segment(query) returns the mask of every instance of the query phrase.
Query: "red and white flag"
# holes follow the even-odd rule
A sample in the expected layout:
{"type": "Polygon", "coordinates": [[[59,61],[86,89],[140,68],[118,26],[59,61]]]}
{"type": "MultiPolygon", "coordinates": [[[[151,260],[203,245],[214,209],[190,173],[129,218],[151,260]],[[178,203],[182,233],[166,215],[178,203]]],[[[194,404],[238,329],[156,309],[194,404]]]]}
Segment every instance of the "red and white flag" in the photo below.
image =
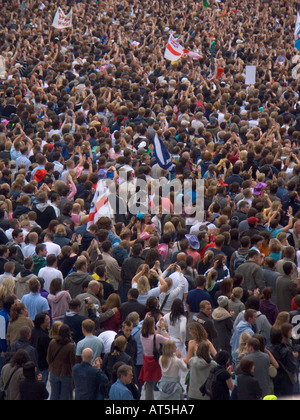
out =
{"type": "Polygon", "coordinates": [[[171,61],[177,61],[183,54],[187,54],[189,52],[185,48],[180,45],[178,41],[174,38],[172,34],[170,34],[168,42],[166,46],[164,54],[164,58],[165,58],[171,61]]]}
{"type": "Polygon", "coordinates": [[[92,201],[88,218],[88,222],[87,225],[88,227],[92,224],[96,223],[99,218],[104,216],[108,217],[112,219],[114,214],[112,207],[107,197],[108,191],[107,187],[106,187],[104,182],[101,178],[98,182],[96,190],[92,201]]]}
{"type": "Polygon", "coordinates": [[[194,59],[198,59],[202,58],[200,54],[196,52],[190,51],[188,52],[188,56],[189,56],[194,59]]]}
{"type": "Polygon", "coordinates": [[[179,43],[173,36],[173,34],[170,34],[168,42],[166,46],[164,54],[164,58],[165,58],[171,61],[177,61],[182,55],[186,54],[192,58],[195,59],[200,59],[201,55],[196,52],[189,51],[179,44],[179,43]]]}

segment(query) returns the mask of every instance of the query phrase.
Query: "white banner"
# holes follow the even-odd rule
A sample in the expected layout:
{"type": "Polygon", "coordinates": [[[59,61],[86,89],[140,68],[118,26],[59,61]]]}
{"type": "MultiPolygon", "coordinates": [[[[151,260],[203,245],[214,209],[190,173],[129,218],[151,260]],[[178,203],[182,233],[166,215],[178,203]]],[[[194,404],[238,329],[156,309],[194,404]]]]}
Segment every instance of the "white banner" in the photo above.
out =
{"type": "Polygon", "coordinates": [[[63,11],[59,6],[53,20],[52,26],[56,28],[57,29],[62,29],[67,28],[72,26],[72,8],[66,16],[63,11]]]}

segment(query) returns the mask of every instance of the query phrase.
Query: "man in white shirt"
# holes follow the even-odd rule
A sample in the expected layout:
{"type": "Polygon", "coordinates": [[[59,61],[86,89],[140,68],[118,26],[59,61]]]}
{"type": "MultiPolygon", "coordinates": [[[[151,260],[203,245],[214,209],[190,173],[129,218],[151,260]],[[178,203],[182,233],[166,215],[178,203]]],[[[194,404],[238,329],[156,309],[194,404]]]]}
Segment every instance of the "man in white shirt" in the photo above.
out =
{"type": "Polygon", "coordinates": [[[184,282],[184,286],[183,288],[178,295],[179,299],[183,300],[185,311],[186,309],[186,300],[189,289],[189,284],[187,280],[184,276],[184,273],[187,267],[186,263],[184,261],[180,261],[177,265],[180,267],[180,271],[178,270],[173,273],[169,276],[172,280],[173,281],[173,285],[172,290],[177,288],[179,285],[180,280],[183,276],[184,282]]]}
{"type": "Polygon", "coordinates": [[[44,289],[49,293],[50,291],[50,285],[52,280],[56,278],[60,278],[62,283],[63,283],[63,276],[60,270],[57,269],[57,258],[54,254],[51,254],[47,255],[46,260],[47,266],[40,269],[38,273],[38,277],[42,277],[45,281],[44,285],[44,289]]]}
{"type": "Polygon", "coordinates": [[[23,248],[23,252],[24,258],[29,257],[31,257],[32,258],[35,254],[36,256],[35,251],[36,246],[38,243],[39,237],[37,232],[30,232],[28,235],[28,239],[29,243],[23,248]]]}
{"type": "Polygon", "coordinates": [[[48,232],[48,233],[45,234],[44,241],[43,243],[46,245],[47,251],[47,255],[52,254],[56,255],[57,256],[59,255],[61,251],[61,247],[53,242],[53,234],[48,232]]]}

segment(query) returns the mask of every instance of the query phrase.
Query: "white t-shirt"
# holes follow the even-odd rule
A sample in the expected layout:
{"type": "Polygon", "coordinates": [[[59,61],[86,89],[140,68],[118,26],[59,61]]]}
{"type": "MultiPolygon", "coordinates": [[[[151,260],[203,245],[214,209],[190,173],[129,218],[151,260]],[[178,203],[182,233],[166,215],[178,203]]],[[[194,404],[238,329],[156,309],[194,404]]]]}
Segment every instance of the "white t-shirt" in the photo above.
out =
{"type": "Polygon", "coordinates": [[[57,269],[53,267],[49,267],[47,266],[42,268],[41,268],[38,273],[38,277],[42,277],[43,278],[45,282],[44,284],[44,288],[49,294],[50,290],[50,284],[52,280],[56,278],[60,278],[63,284],[63,276],[60,270],[57,269]]]}
{"type": "Polygon", "coordinates": [[[104,344],[104,353],[109,353],[111,349],[111,346],[114,340],[117,333],[116,332],[111,330],[106,330],[108,331],[104,331],[97,336],[100,338],[101,338],[104,344]]]}
{"type": "Polygon", "coordinates": [[[47,251],[47,255],[52,254],[56,255],[57,256],[59,255],[61,251],[61,247],[59,245],[52,242],[44,242],[44,243],[46,246],[47,251]]]}

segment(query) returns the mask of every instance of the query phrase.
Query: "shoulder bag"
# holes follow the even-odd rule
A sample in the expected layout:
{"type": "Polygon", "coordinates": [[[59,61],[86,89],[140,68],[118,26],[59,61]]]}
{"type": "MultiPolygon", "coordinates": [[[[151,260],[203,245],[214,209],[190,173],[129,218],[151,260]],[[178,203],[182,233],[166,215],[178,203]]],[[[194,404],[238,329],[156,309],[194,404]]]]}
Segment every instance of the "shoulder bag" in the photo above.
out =
{"type": "Polygon", "coordinates": [[[0,400],[5,400],[6,398],[6,391],[13,376],[17,371],[18,369],[19,371],[20,367],[16,367],[18,368],[14,369],[9,378],[7,382],[0,392],[0,400]]]}

